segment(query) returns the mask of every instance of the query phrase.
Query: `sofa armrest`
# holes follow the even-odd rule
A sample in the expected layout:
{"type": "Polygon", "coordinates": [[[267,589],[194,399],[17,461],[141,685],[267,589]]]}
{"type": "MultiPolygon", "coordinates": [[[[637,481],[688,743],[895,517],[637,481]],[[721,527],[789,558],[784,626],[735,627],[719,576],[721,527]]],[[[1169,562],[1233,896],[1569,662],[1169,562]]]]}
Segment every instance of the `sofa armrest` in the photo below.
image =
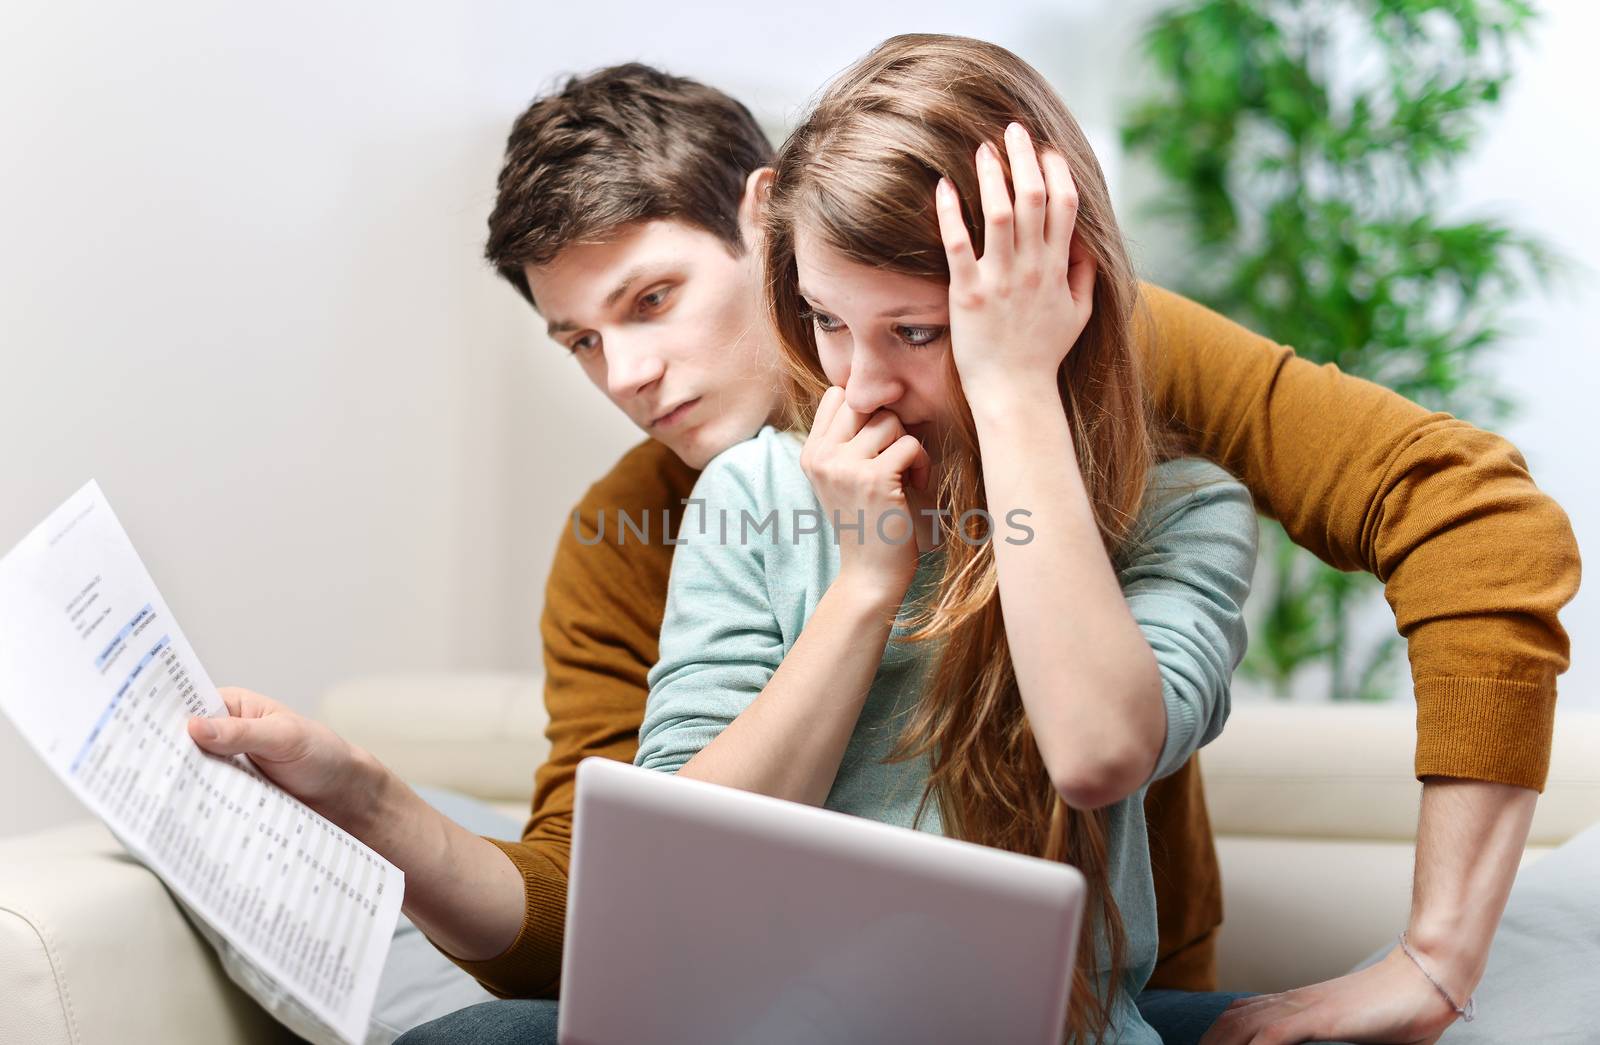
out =
{"type": "MultiPolygon", "coordinates": [[[[1236,701],[1223,733],[1199,755],[1213,832],[1225,835],[1400,841],[1414,841],[1422,787],[1414,775],[1415,709],[1412,703],[1354,704],[1236,701]]],[[[1538,801],[1529,837],[1529,846],[1556,847],[1600,818],[1600,713],[1571,711],[1557,713],[1548,781],[1538,801]]]]}
{"type": "Polygon", "coordinates": [[[548,756],[542,675],[511,673],[381,675],[357,679],[332,687],[324,696],[318,713],[321,720],[347,739],[369,751],[407,782],[452,789],[505,807],[521,817],[527,814],[533,789],[533,772],[548,756]]]}
{"type": "Polygon", "coordinates": [[[131,857],[99,821],[86,821],[0,841],[0,999],[0,1041],[50,1045],[111,1045],[122,1042],[287,1043],[299,1040],[266,1015],[228,979],[211,949],[193,929],[158,878],[131,857]]]}

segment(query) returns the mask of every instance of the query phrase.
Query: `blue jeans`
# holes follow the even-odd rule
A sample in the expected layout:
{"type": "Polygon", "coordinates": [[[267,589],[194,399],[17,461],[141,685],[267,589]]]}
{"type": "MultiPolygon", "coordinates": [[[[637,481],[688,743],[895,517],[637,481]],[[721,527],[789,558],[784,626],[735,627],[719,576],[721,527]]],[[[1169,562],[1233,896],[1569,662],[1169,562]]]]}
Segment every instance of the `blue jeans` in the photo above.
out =
{"type": "Polygon", "coordinates": [[[1147,989],[1138,995],[1136,1002],[1141,1015],[1160,1034],[1164,1045],[1195,1045],[1234,999],[1253,996],[1253,992],[1194,992],[1172,989],[1147,989]]]}
{"type": "Polygon", "coordinates": [[[527,999],[509,999],[478,1003],[445,1015],[418,1026],[400,1036],[393,1045],[453,1045],[458,1042],[476,1045],[556,1045],[558,1002],[551,1000],[527,999]]]}
{"type": "MultiPolygon", "coordinates": [[[[1255,992],[1192,992],[1168,989],[1142,991],[1136,1002],[1142,1016],[1160,1034],[1164,1045],[1195,1045],[1206,1031],[1214,1024],[1231,1002],[1237,999],[1256,996],[1255,992]]],[[[1314,1042],[1307,1045],[1341,1045],[1333,1042],[1314,1042]]]]}
{"type": "MultiPolygon", "coordinates": [[[[457,1011],[423,1024],[401,1036],[394,1045],[442,1045],[468,1041],[477,1045],[555,1045],[558,1007],[556,1001],[519,999],[484,1002],[457,1011]]],[[[1251,996],[1248,992],[1191,992],[1175,990],[1146,990],[1136,1000],[1142,1016],[1160,1033],[1165,1045],[1194,1045],[1234,999],[1251,996]]]]}

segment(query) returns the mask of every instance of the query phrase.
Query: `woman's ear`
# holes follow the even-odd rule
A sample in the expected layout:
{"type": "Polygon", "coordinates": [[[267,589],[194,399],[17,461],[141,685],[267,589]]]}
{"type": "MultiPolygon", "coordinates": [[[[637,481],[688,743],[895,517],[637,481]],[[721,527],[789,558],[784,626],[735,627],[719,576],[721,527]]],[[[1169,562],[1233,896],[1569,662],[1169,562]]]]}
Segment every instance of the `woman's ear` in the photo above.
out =
{"type": "Polygon", "coordinates": [[[776,173],[772,167],[762,167],[753,171],[747,176],[738,214],[741,237],[749,249],[753,249],[758,245],[766,204],[776,173]]]}

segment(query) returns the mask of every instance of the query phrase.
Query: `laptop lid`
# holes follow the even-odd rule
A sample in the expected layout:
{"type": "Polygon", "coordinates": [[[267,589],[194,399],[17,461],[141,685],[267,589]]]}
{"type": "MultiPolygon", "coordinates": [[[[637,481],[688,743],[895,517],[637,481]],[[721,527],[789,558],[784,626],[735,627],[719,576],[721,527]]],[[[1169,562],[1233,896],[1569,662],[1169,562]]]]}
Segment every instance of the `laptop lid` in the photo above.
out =
{"type": "Polygon", "coordinates": [[[1003,1041],[1057,1045],[1061,1039],[1085,893],[1083,876],[1072,867],[591,756],[579,765],[558,1035],[564,1045],[771,1043],[1003,1041]]]}

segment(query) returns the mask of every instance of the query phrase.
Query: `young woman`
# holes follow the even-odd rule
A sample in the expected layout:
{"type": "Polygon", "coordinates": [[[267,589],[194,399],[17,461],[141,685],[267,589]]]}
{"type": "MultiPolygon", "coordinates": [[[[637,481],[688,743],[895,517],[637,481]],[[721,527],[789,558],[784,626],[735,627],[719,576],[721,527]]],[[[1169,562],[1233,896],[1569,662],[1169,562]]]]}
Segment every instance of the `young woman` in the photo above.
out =
{"type": "Polygon", "coordinates": [[[767,203],[764,246],[770,312],[788,365],[789,420],[714,458],[699,481],[677,553],[637,764],[1075,864],[1089,882],[1090,898],[1067,1022],[1074,1040],[1160,1042],[1133,1002],[1156,963],[1157,928],[1142,803],[1144,789],[1217,735],[1227,715],[1229,679],[1245,648],[1241,611],[1255,560],[1256,522],[1248,493],[1213,465],[1168,454],[1148,417],[1129,328],[1140,295],[1096,160],[1067,109],[1038,73],[1004,49],[963,38],[906,36],[884,43],[835,82],[781,152],[767,203]]]}

